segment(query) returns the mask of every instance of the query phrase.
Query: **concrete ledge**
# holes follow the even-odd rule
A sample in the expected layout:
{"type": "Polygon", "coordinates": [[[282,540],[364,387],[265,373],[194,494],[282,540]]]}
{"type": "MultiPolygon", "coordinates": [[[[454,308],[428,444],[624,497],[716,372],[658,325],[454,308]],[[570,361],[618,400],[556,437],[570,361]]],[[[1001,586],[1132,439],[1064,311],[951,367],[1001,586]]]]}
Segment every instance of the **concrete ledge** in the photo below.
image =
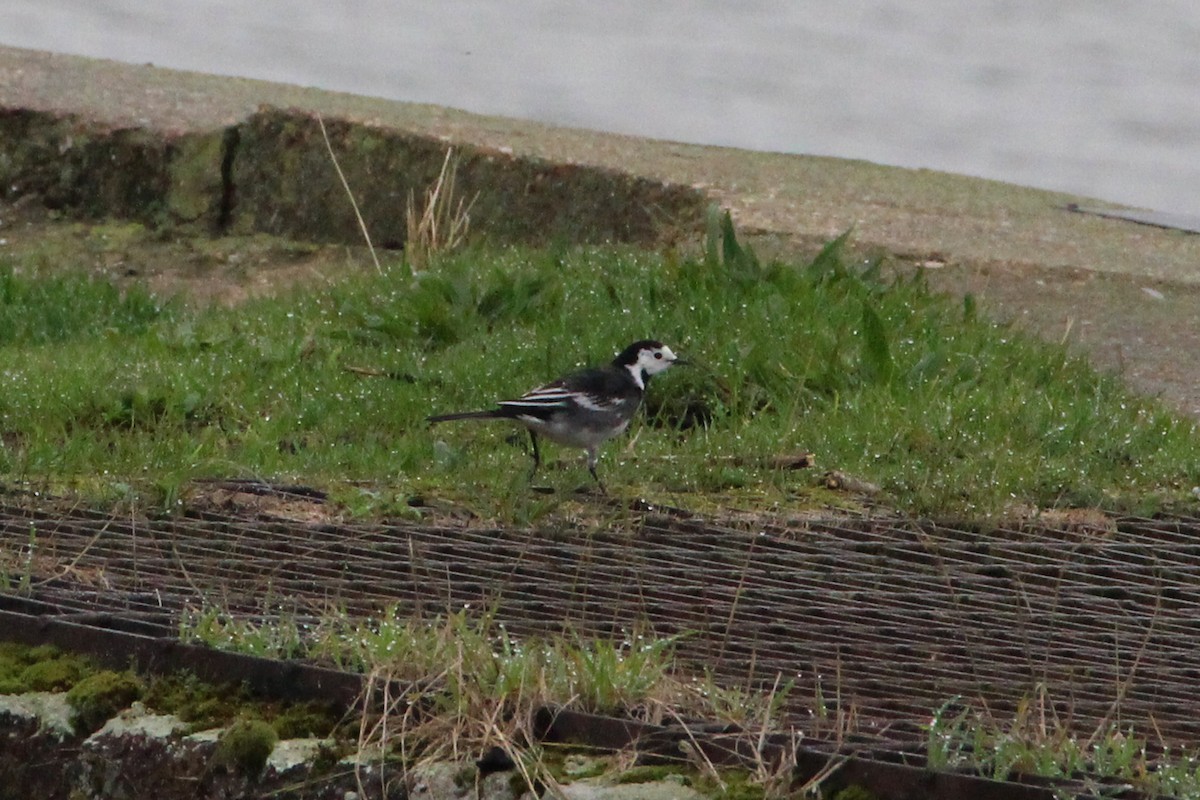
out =
{"type": "MultiPolygon", "coordinates": [[[[183,132],[143,126],[114,127],[112,122],[69,113],[0,106],[0,197],[38,196],[47,207],[88,218],[125,217],[149,224],[193,224],[215,233],[268,233],[321,242],[361,243],[361,233],[312,112],[263,108],[229,127],[183,132]]],[[[459,144],[458,189],[471,206],[472,230],[502,241],[599,243],[613,241],[653,244],[697,234],[709,200],[696,189],[654,181],[611,169],[565,164],[459,144]]],[[[326,123],[331,143],[375,241],[385,247],[403,246],[409,193],[418,198],[438,177],[448,145],[440,139],[373,125],[331,119],[326,123]]]]}

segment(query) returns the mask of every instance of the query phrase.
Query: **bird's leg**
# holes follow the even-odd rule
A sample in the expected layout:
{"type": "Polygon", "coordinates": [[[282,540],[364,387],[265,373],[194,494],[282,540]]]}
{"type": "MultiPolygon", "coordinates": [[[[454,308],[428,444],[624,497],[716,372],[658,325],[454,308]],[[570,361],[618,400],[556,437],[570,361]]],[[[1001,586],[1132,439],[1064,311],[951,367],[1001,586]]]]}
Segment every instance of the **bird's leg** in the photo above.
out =
{"type": "Polygon", "coordinates": [[[540,456],[537,433],[530,429],[529,431],[532,448],[532,452],[533,466],[529,476],[531,482],[536,474],[540,465],[540,456]]]}
{"type": "Polygon", "coordinates": [[[596,449],[592,448],[587,450],[587,460],[589,472],[596,482],[602,494],[607,495],[607,491],[604,485],[597,475],[596,466],[598,458],[596,449]]]}

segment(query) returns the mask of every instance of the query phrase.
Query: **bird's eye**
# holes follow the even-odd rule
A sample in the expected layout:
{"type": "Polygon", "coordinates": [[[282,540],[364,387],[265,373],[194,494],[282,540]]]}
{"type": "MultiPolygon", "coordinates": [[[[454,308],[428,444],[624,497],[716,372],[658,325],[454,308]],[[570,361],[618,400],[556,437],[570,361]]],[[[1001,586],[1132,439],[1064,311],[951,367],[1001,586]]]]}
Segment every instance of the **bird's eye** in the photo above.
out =
{"type": "Polygon", "coordinates": [[[660,351],[655,351],[653,356],[657,359],[661,360],[663,357],[663,353],[660,351]]]}

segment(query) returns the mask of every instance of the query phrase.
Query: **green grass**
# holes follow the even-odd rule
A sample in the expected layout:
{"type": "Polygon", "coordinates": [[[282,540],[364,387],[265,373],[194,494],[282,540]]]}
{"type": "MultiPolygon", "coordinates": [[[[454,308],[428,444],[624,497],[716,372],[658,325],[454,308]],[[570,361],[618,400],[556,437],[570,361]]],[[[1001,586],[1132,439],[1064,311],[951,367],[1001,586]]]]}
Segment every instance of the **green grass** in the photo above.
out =
{"type": "MultiPolygon", "coordinates": [[[[545,749],[531,727],[536,711],[549,707],[638,718],[657,725],[687,719],[717,720],[743,727],[748,743],[776,727],[790,684],[768,694],[722,688],[708,676],[688,676],[676,667],[674,640],[630,633],[621,641],[587,639],[563,630],[548,638],[516,638],[490,613],[453,612],[434,618],[402,616],[394,608],[371,620],[327,613],[312,626],[277,621],[254,622],[213,609],[186,614],[179,629],[182,640],[260,656],[308,659],[367,674],[367,688],[361,698],[358,749],[413,760],[473,757],[497,745],[518,760],[518,772],[529,785],[555,780],[545,749]],[[404,687],[404,697],[394,695],[397,686],[404,687]]],[[[754,777],[759,798],[774,784],[791,785],[791,773],[761,761],[754,777]]]]}
{"type": "MultiPolygon", "coordinates": [[[[274,659],[302,658],[341,669],[365,673],[386,672],[390,678],[419,686],[437,700],[440,711],[469,716],[480,701],[512,702],[532,695],[536,704],[550,704],[598,713],[625,713],[652,700],[676,699],[685,690],[674,682],[674,640],[632,634],[623,642],[585,639],[565,634],[548,639],[516,638],[490,613],[470,615],[462,611],[431,619],[403,616],[394,608],[371,620],[335,614],[324,615],[316,626],[302,629],[290,620],[256,622],[214,610],[184,614],[179,632],[182,641],[274,659]]],[[[704,696],[704,709],[722,710],[727,707],[704,696]]],[[[689,693],[701,700],[698,689],[689,693]]]]}
{"type": "Polygon", "coordinates": [[[133,496],[173,505],[196,477],[252,477],[322,486],[356,512],[395,509],[412,495],[447,498],[517,522],[535,519],[589,480],[576,452],[547,447],[548,458],[565,457],[566,469],[547,469],[538,479],[560,490],[552,497],[528,493],[525,445],[504,423],[424,424],[426,414],[485,407],[577,366],[605,361],[635,338],[658,337],[699,366],[673,370],[653,382],[633,454],[625,437],[605,447],[599,470],[613,492],[699,506],[713,493],[731,494],[749,504],[812,504],[813,475],[756,468],[754,460],[808,449],[822,469],[837,469],[884,487],[884,500],[913,513],[974,516],[1019,507],[1091,506],[1144,512],[1187,501],[1200,478],[1200,438],[1196,426],[1056,348],[982,319],[973,305],[933,296],[918,279],[883,277],[880,263],[848,263],[839,238],[809,264],[762,263],[736,241],[731,227],[715,220],[704,257],[618,248],[478,249],[447,256],[416,277],[401,266],[226,309],[193,310],[72,273],[32,278],[23,264],[0,261],[0,467],[6,481],[72,488],[94,502],[133,496]],[[346,368],[369,368],[391,377],[365,377],[346,368]]]}
{"type": "MultiPolygon", "coordinates": [[[[183,640],[267,657],[304,658],[370,674],[376,686],[391,680],[412,688],[407,700],[423,699],[419,716],[405,703],[403,719],[372,718],[371,733],[359,743],[382,742],[395,752],[447,755],[447,748],[456,745],[475,753],[499,742],[526,762],[529,771],[544,774],[543,753],[525,726],[534,710],[547,706],[613,715],[634,715],[659,724],[684,718],[714,720],[739,726],[752,743],[764,732],[779,732],[782,709],[794,689],[788,684],[769,692],[728,690],[705,678],[690,678],[675,662],[673,640],[630,635],[622,642],[587,640],[566,634],[547,639],[513,637],[491,614],[452,613],[429,620],[400,615],[393,608],[374,620],[328,614],[312,627],[285,622],[253,622],[213,610],[186,615],[180,630],[183,640]]],[[[1079,783],[1098,797],[1125,785],[1149,797],[1200,798],[1200,753],[1152,744],[1133,730],[1105,720],[1089,736],[1072,716],[1061,720],[1044,688],[1019,703],[1011,718],[999,718],[980,706],[970,707],[956,698],[933,712],[926,736],[927,767],[936,772],[965,772],[1000,781],[1036,776],[1079,783]]],[[[760,796],[792,796],[791,772],[763,763],[751,776],[760,796]]],[[[618,780],[637,781],[641,773],[628,773],[618,780]]]]}
{"type": "Polygon", "coordinates": [[[964,709],[953,710],[954,702],[945,705],[934,713],[928,731],[928,766],[935,771],[969,770],[994,780],[1010,780],[1019,775],[1083,781],[1087,793],[1105,797],[1124,785],[1147,797],[1200,798],[1200,753],[1150,746],[1146,738],[1107,722],[1085,737],[1063,723],[1051,709],[1044,690],[1036,695],[1021,702],[1012,718],[1003,721],[983,712],[964,709]]]}

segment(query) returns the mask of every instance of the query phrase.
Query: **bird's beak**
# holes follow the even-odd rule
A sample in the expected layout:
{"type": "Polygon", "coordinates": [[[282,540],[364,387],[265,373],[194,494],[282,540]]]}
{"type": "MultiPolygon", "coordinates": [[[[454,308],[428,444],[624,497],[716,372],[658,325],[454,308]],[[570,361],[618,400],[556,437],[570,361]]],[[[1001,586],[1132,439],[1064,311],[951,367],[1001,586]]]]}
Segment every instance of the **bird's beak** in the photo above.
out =
{"type": "Polygon", "coordinates": [[[672,362],[672,365],[682,365],[684,366],[691,365],[694,363],[687,359],[680,358],[676,357],[672,362]]]}

